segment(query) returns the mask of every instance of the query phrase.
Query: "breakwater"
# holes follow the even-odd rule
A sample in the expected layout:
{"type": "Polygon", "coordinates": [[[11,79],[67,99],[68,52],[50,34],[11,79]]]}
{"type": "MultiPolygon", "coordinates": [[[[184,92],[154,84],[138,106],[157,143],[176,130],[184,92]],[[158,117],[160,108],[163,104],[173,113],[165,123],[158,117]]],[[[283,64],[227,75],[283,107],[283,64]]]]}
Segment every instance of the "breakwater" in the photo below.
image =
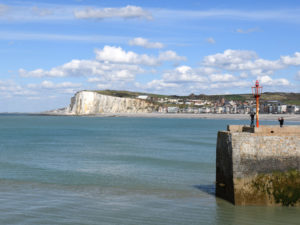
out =
{"type": "Polygon", "coordinates": [[[300,126],[286,126],[281,128],[278,126],[262,126],[258,128],[235,125],[229,125],[226,131],[219,131],[218,134],[216,154],[216,195],[237,205],[276,205],[293,206],[300,205],[300,126]]]}

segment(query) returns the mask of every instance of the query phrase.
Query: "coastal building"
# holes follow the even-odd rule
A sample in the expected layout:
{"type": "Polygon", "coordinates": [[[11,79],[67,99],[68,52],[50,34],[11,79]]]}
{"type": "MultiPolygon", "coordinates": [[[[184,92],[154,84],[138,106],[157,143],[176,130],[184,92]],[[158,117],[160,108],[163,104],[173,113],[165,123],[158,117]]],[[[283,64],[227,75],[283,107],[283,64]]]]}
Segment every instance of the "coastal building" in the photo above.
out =
{"type": "Polygon", "coordinates": [[[148,95],[140,95],[136,98],[138,99],[147,100],[148,99],[148,95]]]}
{"type": "Polygon", "coordinates": [[[179,100],[177,99],[168,99],[168,102],[171,103],[177,104],[179,100]]]}
{"type": "Polygon", "coordinates": [[[300,113],[300,107],[295,105],[291,105],[287,107],[287,112],[290,113],[300,113]]]}
{"type": "Polygon", "coordinates": [[[287,111],[287,105],[278,105],[277,108],[277,113],[282,114],[282,113],[286,113],[287,111]]]}
{"type": "Polygon", "coordinates": [[[203,107],[201,111],[201,113],[208,113],[212,112],[212,109],[207,107],[203,107]]]}
{"type": "Polygon", "coordinates": [[[159,113],[167,113],[168,109],[168,107],[159,107],[158,110],[159,113]]]}
{"type": "Polygon", "coordinates": [[[179,112],[179,108],[177,107],[167,107],[167,113],[178,113],[179,112]]]}
{"type": "Polygon", "coordinates": [[[219,114],[223,113],[223,109],[224,111],[223,107],[219,106],[220,107],[216,107],[216,113],[219,114]]]}

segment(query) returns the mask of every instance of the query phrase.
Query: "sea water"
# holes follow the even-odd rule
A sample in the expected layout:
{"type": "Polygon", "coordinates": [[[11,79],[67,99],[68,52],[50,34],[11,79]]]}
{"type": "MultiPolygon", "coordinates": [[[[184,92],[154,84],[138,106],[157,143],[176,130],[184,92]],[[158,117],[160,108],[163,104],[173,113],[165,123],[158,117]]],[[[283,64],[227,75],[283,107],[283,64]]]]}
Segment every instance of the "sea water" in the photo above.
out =
{"type": "MultiPolygon", "coordinates": [[[[271,224],[300,224],[300,208],[236,206],[214,196],[216,139],[218,130],[225,130],[227,124],[249,124],[249,121],[225,120],[146,118],[55,117],[45,116],[0,116],[0,225],[17,224],[31,225],[54,224],[157,224],[218,224],[222,225],[271,224]]],[[[263,122],[263,124],[277,124],[278,122],[263,122]]]]}

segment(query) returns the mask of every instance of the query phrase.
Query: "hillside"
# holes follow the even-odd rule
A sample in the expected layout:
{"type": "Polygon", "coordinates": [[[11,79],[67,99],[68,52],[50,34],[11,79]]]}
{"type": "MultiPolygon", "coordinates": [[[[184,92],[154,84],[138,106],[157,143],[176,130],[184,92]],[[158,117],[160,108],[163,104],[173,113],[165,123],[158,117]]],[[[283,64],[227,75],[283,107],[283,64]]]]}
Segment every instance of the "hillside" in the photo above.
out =
{"type": "MultiPolygon", "coordinates": [[[[169,98],[192,99],[218,100],[223,98],[226,100],[242,101],[249,100],[253,100],[253,96],[250,94],[241,94],[219,95],[209,95],[201,94],[199,95],[191,94],[187,96],[167,95],[156,94],[152,93],[134,92],[119,90],[121,91],[115,90],[96,90],[94,91],[100,94],[113,96],[118,97],[136,98],[140,95],[147,95],[154,98],[165,98],[165,97],[169,98]]],[[[261,97],[261,101],[276,100],[281,101],[283,104],[300,105],[300,93],[294,93],[274,92],[264,92],[261,97]]]]}

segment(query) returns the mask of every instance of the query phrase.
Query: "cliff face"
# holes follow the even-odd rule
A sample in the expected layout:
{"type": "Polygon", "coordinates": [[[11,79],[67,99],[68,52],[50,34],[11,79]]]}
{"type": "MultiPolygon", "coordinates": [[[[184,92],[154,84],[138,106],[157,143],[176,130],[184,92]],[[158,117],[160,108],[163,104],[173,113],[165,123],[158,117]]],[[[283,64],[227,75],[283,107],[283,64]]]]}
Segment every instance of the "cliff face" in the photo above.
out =
{"type": "Polygon", "coordinates": [[[91,91],[80,91],[71,99],[71,103],[65,110],[65,114],[76,115],[84,115],[106,113],[147,113],[152,112],[157,110],[155,105],[143,100],[138,99],[124,98],[117,97],[99,94],[99,93],[91,91]]]}

